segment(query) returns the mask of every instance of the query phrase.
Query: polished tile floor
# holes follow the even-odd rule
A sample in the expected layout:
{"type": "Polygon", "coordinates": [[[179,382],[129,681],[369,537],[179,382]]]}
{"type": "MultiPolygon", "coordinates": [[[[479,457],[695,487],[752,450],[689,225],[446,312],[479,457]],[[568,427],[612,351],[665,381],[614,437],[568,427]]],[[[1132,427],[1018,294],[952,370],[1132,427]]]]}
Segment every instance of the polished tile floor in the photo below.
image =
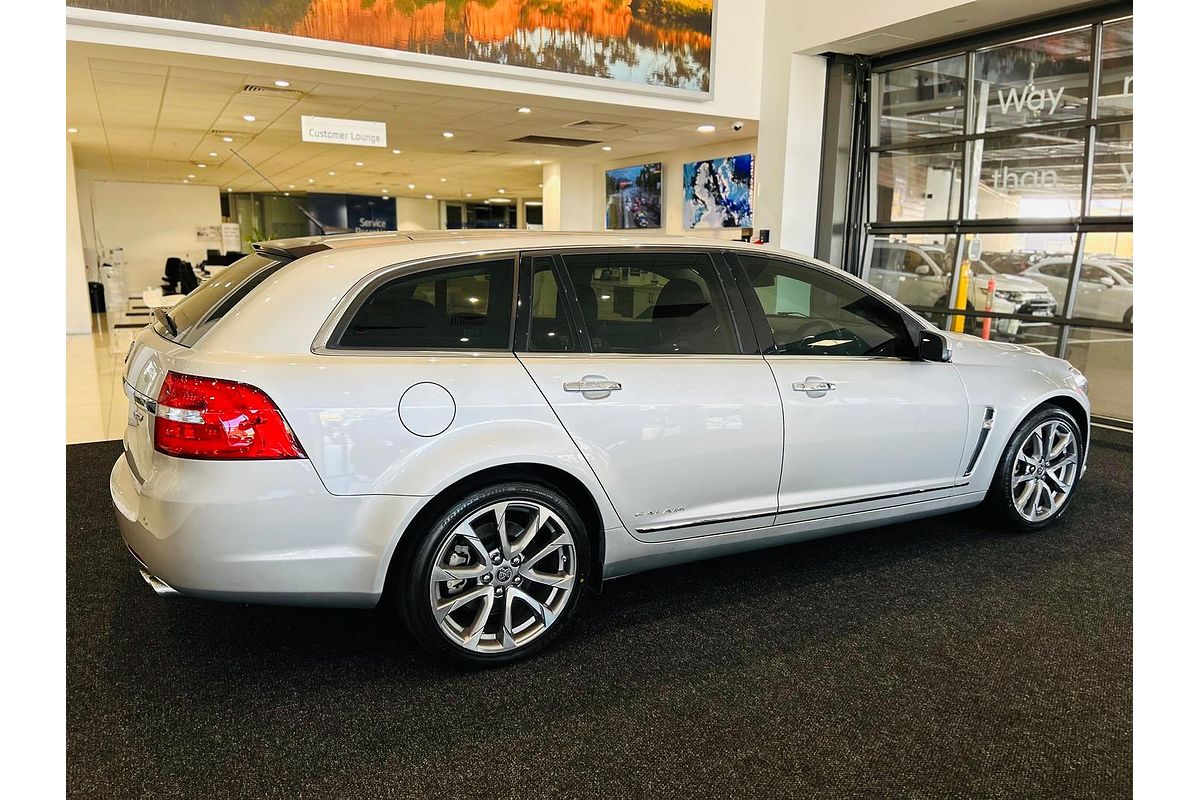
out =
{"type": "Polygon", "coordinates": [[[117,439],[123,436],[126,423],[127,402],[122,390],[124,358],[137,329],[115,326],[147,322],[147,318],[128,316],[119,312],[115,314],[92,314],[93,330],[90,334],[67,335],[66,344],[67,422],[67,444],[117,439]]]}

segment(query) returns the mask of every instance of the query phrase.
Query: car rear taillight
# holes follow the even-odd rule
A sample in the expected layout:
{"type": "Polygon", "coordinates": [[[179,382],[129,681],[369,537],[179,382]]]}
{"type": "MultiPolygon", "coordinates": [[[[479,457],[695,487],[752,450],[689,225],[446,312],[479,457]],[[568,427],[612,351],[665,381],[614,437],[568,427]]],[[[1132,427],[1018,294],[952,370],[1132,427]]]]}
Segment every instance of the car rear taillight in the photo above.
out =
{"type": "Polygon", "coordinates": [[[289,459],[307,457],[278,408],[268,396],[258,388],[238,382],[168,372],[160,390],[154,425],[154,445],[156,450],[171,456],[201,459],[289,459]]]}

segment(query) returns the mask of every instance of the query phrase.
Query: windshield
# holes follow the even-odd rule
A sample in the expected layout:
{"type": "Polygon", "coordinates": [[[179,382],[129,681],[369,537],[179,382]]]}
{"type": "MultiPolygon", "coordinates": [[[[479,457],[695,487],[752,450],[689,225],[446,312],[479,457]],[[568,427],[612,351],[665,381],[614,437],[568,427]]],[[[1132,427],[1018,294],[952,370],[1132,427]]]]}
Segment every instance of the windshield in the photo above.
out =
{"type": "Polygon", "coordinates": [[[282,266],[283,262],[255,252],[240,259],[198,287],[166,313],[175,329],[173,334],[160,323],[157,327],[162,336],[189,347],[213,324],[222,317],[263,280],[282,266]]]}
{"type": "Polygon", "coordinates": [[[1132,285],[1133,281],[1133,275],[1132,270],[1126,267],[1113,265],[1115,266],[1110,266],[1110,269],[1126,282],[1132,285]]]}

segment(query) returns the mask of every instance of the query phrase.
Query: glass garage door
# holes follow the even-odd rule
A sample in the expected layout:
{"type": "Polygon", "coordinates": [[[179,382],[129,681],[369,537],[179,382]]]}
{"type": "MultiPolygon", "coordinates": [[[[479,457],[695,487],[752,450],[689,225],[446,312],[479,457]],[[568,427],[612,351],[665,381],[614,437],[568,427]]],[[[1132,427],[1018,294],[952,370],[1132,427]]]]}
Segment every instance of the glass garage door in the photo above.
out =
{"type": "Polygon", "coordinates": [[[871,74],[871,176],[860,270],[867,280],[948,330],[965,331],[990,339],[1027,344],[1070,360],[1089,376],[1095,415],[1132,422],[1133,252],[1133,20],[1127,17],[1098,21],[1019,39],[1003,39],[914,63],[900,63],[871,74]]]}

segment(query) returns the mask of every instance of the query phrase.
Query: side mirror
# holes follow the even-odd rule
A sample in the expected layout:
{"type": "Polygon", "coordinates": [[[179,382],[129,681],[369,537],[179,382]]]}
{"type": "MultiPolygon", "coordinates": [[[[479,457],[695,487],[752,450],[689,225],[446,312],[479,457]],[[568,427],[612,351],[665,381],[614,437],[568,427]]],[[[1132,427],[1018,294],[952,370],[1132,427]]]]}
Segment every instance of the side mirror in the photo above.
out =
{"type": "Polygon", "coordinates": [[[921,360],[935,362],[949,362],[951,358],[950,345],[948,339],[940,333],[921,329],[918,336],[918,355],[921,360]]]}
{"type": "Polygon", "coordinates": [[[1099,278],[1098,282],[1102,285],[1107,288],[1111,288],[1116,285],[1116,281],[1110,276],[1105,275],[1099,278]]]}
{"type": "Polygon", "coordinates": [[[930,267],[926,264],[923,263],[918,265],[914,269],[914,273],[919,276],[925,276],[930,275],[931,271],[930,267]]]}

